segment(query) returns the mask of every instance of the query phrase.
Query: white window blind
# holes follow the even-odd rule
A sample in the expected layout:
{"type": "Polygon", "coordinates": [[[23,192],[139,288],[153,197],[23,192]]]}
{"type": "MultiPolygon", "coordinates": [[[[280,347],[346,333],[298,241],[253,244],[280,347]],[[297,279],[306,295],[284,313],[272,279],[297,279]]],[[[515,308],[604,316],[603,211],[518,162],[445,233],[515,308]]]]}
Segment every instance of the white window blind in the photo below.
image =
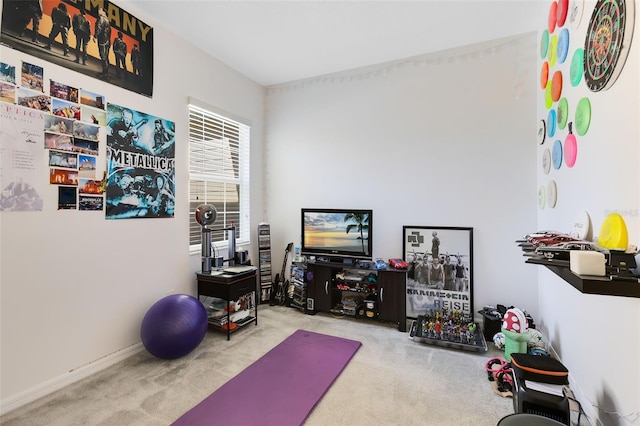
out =
{"type": "Polygon", "coordinates": [[[250,127],[246,125],[192,104],[189,108],[189,171],[190,223],[189,230],[191,251],[199,250],[201,242],[201,227],[195,219],[195,210],[199,204],[209,204],[214,205],[218,213],[216,222],[210,226],[213,230],[210,236],[218,249],[227,244],[228,233],[222,229],[234,224],[236,228],[236,245],[248,244],[250,239],[250,202],[249,161],[250,127]]]}

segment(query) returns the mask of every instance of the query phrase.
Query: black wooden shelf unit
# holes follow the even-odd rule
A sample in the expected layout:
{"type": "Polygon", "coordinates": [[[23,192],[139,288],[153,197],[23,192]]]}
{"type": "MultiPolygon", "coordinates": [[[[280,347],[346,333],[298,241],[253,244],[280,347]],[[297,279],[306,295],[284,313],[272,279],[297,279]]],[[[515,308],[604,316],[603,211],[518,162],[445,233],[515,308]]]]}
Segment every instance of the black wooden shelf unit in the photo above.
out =
{"type": "Polygon", "coordinates": [[[530,258],[524,263],[543,265],[570,284],[582,293],[591,294],[630,297],[640,298],[640,280],[636,278],[617,278],[609,276],[595,276],[577,275],[570,270],[568,261],[555,261],[546,259],[530,258]]]}

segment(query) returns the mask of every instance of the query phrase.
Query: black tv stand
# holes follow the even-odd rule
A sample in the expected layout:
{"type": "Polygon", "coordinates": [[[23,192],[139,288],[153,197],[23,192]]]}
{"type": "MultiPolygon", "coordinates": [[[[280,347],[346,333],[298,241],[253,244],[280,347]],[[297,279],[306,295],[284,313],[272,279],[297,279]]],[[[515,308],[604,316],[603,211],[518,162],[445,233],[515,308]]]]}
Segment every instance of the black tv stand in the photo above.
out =
{"type": "Polygon", "coordinates": [[[315,261],[309,263],[318,263],[328,265],[340,265],[345,266],[358,267],[367,269],[371,267],[372,262],[371,260],[339,257],[332,257],[320,256],[322,257],[317,257],[315,261]]]}
{"type": "Polygon", "coordinates": [[[406,270],[398,270],[391,268],[383,270],[376,270],[371,264],[366,268],[359,264],[355,258],[351,264],[343,264],[344,258],[340,258],[337,262],[327,261],[323,259],[299,265],[305,269],[307,308],[305,312],[311,314],[318,312],[334,314],[351,315],[357,318],[369,318],[397,324],[399,331],[406,332],[406,270]],[[358,300],[357,309],[348,311],[344,304],[347,299],[358,300]],[[375,290],[367,289],[370,275],[374,276],[375,290]],[[353,275],[367,278],[363,280],[354,279],[353,275]]]}

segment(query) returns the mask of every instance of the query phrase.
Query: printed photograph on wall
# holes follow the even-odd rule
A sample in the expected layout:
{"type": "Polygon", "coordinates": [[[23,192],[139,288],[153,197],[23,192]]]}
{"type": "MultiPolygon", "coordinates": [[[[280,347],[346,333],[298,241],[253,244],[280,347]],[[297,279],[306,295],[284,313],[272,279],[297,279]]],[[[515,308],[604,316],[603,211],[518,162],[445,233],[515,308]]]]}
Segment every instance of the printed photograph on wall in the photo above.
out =
{"type": "Polygon", "coordinates": [[[23,61],[21,69],[21,85],[23,88],[27,88],[41,92],[43,92],[44,84],[43,80],[44,78],[44,71],[43,67],[34,64],[28,63],[23,61]]]}
{"type": "Polygon", "coordinates": [[[43,147],[43,133],[44,113],[15,105],[6,103],[0,103],[0,128],[2,132],[0,143],[0,211],[41,211],[43,207],[43,199],[42,195],[46,186],[42,178],[40,166],[45,159],[43,147]]]}
{"type": "Polygon", "coordinates": [[[115,3],[109,1],[77,0],[3,0],[0,42],[12,48],[66,68],[107,82],[137,93],[151,97],[153,93],[153,28],[115,3]]]}
{"type": "Polygon", "coordinates": [[[14,103],[15,101],[15,86],[11,85],[12,84],[2,83],[0,82],[0,102],[14,103]]]}
{"type": "Polygon", "coordinates": [[[71,102],[77,103],[79,90],[76,88],[57,82],[53,80],[50,80],[50,95],[57,98],[71,102]]]}
{"type": "Polygon", "coordinates": [[[79,195],[79,211],[103,211],[104,202],[103,197],[90,196],[84,195],[79,195]]]}
{"type": "Polygon", "coordinates": [[[25,88],[18,88],[16,95],[16,101],[18,105],[50,113],[52,105],[51,104],[51,98],[48,96],[36,91],[25,88]]]}
{"type": "Polygon", "coordinates": [[[2,62],[0,62],[0,81],[5,83],[14,84],[14,86],[16,82],[15,77],[15,66],[2,62]]]}
{"type": "Polygon", "coordinates": [[[123,106],[107,103],[107,157],[106,202],[105,212],[107,219],[174,217],[175,205],[174,193],[175,189],[175,124],[171,121],[140,112],[123,106]]]}
{"type": "Polygon", "coordinates": [[[406,316],[414,319],[431,311],[445,308],[473,315],[473,228],[463,227],[437,227],[403,226],[403,249],[404,259],[409,265],[407,276],[407,301],[406,316]]]}
{"type": "Polygon", "coordinates": [[[52,167],[63,168],[67,168],[77,170],[78,168],[78,155],[77,153],[58,151],[49,149],[49,166],[52,167]]]}
{"type": "Polygon", "coordinates": [[[69,186],[58,186],[58,210],[75,210],[77,207],[77,188],[69,186]]]}

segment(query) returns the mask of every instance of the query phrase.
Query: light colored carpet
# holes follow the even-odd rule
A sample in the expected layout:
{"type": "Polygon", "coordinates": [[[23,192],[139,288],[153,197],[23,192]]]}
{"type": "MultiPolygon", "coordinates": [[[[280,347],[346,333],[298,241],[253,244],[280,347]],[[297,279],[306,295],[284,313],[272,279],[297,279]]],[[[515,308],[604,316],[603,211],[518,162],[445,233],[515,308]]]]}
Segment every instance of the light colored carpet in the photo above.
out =
{"type": "MultiPolygon", "coordinates": [[[[366,319],[336,318],[326,314],[306,315],[294,308],[260,305],[258,326],[249,325],[232,335],[229,342],[224,334],[210,331],[200,346],[187,356],[177,360],[160,360],[143,351],[116,365],[0,417],[2,426],[39,425],[55,426],[90,425],[168,425],[299,328],[361,341],[362,346],[308,418],[305,426],[341,425],[423,425],[494,426],[504,416],[513,412],[512,400],[498,395],[493,391],[485,370],[485,363],[489,358],[502,355],[490,343],[488,352],[477,353],[433,346],[411,340],[408,333],[399,332],[394,326],[366,319]]],[[[281,401],[283,411],[287,409],[289,401],[281,401]]],[[[213,426],[217,413],[211,413],[213,426]]],[[[251,409],[251,401],[247,401],[247,409],[251,409]]]]}

